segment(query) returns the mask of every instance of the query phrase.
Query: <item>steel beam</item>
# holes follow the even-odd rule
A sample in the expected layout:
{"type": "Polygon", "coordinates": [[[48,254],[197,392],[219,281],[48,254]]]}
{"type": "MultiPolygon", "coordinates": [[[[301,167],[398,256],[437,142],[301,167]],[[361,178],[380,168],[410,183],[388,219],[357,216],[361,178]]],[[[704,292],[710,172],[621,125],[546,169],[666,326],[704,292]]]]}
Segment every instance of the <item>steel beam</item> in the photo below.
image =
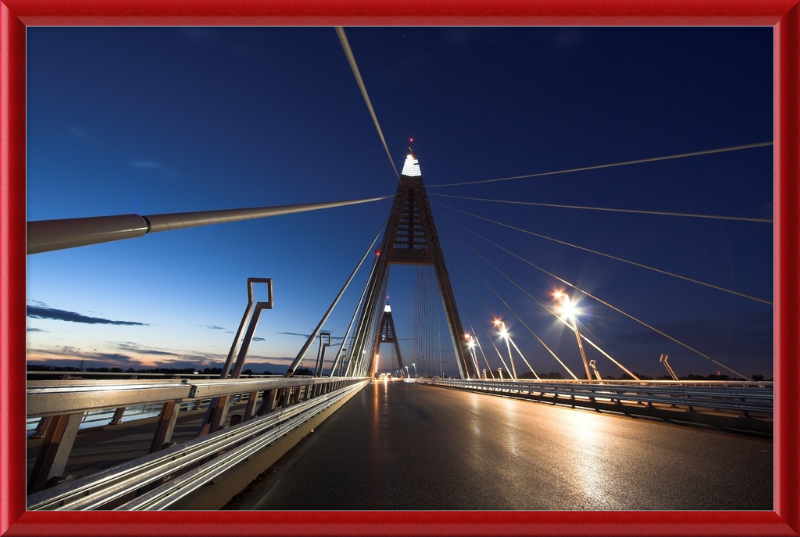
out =
{"type": "Polygon", "coordinates": [[[156,430],[149,452],[153,453],[162,449],[170,442],[174,428],[180,409],[180,405],[175,402],[169,402],[163,404],[157,423],[156,430]]]}
{"type": "Polygon", "coordinates": [[[42,490],[54,484],[55,478],[62,477],[70,453],[82,419],[83,413],[60,415],[51,420],[28,482],[28,494],[42,490]]]}
{"type": "Polygon", "coordinates": [[[163,214],[144,216],[135,214],[69,219],[34,221],[27,222],[27,255],[133,238],[143,237],[145,234],[215,224],[226,223],[359,204],[387,199],[390,195],[384,197],[328,202],[253,208],[163,214]]]}

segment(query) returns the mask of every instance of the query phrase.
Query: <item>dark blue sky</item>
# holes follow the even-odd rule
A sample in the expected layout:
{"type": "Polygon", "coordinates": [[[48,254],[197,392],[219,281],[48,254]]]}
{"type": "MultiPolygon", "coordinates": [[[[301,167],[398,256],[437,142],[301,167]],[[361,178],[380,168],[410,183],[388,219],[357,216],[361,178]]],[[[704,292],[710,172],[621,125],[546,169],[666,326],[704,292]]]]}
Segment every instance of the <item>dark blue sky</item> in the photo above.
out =
{"type": "MultiPolygon", "coordinates": [[[[582,367],[573,334],[561,331],[553,317],[458,242],[460,236],[542,302],[550,303],[558,282],[451,223],[450,218],[695,348],[744,372],[772,376],[772,307],[520,233],[447,209],[445,205],[524,229],[770,300],[772,296],[772,225],[766,224],[521,206],[438,197],[434,194],[562,204],[765,218],[772,217],[772,147],[488,184],[434,188],[438,184],[484,180],[772,141],[772,28],[347,28],[347,34],[397,168],[401,168],[412,135],[443,242],[455,244],[540,337],[577,373],[582,367]]],[[[393,194],[397,182],[333,28],[28,28],[28,220],[134,213],[151,214],[339,200],[393,194]]],[[[252,276],[274,278],[276,309],[263,315],[251,362],[284,363],[298,352],[305,335],[312,330],[388,215],[390,200],[360,206],[158,234],[134,240],[28,256],[28,305],[49,309],[29,319],[29,359],[75,365],[84,356],[93,365],[173,365],[203,367],[223,360],[245,305],[245,279],[252,276]],[[85,317],[142,324],[86,323],[85,317]]],[[[658,355],[667,352],[678,375],[714,373],[721,368],[586,297],[579,317],[586,334],[629,369],[651,375],[664,374],[658,355]]],[[[499,315],[537,372],[564,371],[454,252],[493,311],[480,310],[484,323],[499,315]]],[[[389,292],[400,337],[413,337],[414,268],[394,267],[389,292]]],[[[366,277],[360,274],[325,328],[342,336],[366,277]]],[[[588,351],[603,374],[622,373],[599,353],[588,351]]],[[[468,305],[467,314],[487,351],[489,343],[468,305]]],[[[444,352],[444,371],[456,372],[451,353],[444,352]]],[[[411,340],[403,341],[403,352],[410,357],[411,340]]]]}

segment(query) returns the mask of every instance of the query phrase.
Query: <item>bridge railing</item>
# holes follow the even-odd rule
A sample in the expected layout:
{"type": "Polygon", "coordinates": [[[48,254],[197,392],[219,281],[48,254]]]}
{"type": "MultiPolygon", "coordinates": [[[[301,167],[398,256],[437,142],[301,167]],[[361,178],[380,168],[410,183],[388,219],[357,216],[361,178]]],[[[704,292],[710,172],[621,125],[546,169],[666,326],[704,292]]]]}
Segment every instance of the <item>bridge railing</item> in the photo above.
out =
{"type": "Polygon", "coordinates": [[[232,417],[231,426],[275,412],[279,407],[284,409],[305,401],[314,401],[328,394],[364,381],[358,378],[322,377],[207,379],[194,377],[170,379],[82,379],[29,381],[27,387],[27,418],[41,418],[39,429],[44,437],[28,483],[28,493],[32,494],[56,485],[64,478],[64,471],[81,422],[86,413],[105,409],[118,411],[141,405],[161,404],[153,435],[150,452],[155,453],[171,446],[171,438],[181,406],[198,409],[201,402],[220,397],[226,397],[247,403],[244,414],[232,417]]]}
{"type": "Polygon", "coordinates": [[[772,382],[704,383],[700,385],[693,382],[671,381],[658,382],[622,381],[526,381],[504,380],[468,380],[435,378],[428,380],[417,380],[429,384],[492,393],[506,393],[558,404],[616,411],[631,414],[651,415],[671,419],[679,418],[688,421],[694,421],[771,433],[774,398],[772,382]],[[736,418],[714,415],[727,412],[736,414],[736,418]],[[676,408],[682,409],[683,416],[677,415],[676,408]],[[701,410],[707,414],[698,418],[701,410]]]}
{"type": "MultiPolygon", "coordinates": [[[[656,386],[711,387],[732,387],[755,388],[765,388],[772,389],[774,381],[712,380],[701,379],[697,380],[631,380],[603,379],[599,380],[573,379],[498,379],[470,379],[481,382],[508,382],[544,384],[587,385],[611,385],[656,386]]],[[[461,380],[453,378],[432,377],[426,380],[461,380]]]]}
{"type": "Polygon", "coordinates": [[[28,510],[83,510],[113,508],[120,510],[160,510],[169,506],[287,433],[299,424],[308,420],[364,386],[367,379],[335,379],[326,385],[344,385],[338,389],[288,407],[277,409],[265,415],[138,459],[28,496],[28,510]]]}

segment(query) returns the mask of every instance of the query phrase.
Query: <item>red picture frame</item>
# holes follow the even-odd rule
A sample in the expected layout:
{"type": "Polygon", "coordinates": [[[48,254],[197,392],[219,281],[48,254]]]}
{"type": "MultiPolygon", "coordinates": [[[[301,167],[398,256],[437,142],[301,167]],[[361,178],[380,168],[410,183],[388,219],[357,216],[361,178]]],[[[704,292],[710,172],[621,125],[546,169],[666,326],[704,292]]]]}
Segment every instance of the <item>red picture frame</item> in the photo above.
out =
{"type": "Polygon", "coordinates": [[[797,0],[604,0],[481,1],[429,0],[425,2],[352,0],[329,2],[322,0],[265,1],[243,0],[4,0],[0,5],[0,351],[0,535],[16,535],[413,535],[796,535],[800,534],[800,355],[800,210],[800,5],[797,0]],[[775,373],[774,512],[313,512],[301,514],[288,512],[159,512],[146,514],[123,512],[25,512],[25,419],[26,253],[25,38],[27,25],[262,25],[562,25],[753,25],[774,27],[774,251],[775,373]]]}

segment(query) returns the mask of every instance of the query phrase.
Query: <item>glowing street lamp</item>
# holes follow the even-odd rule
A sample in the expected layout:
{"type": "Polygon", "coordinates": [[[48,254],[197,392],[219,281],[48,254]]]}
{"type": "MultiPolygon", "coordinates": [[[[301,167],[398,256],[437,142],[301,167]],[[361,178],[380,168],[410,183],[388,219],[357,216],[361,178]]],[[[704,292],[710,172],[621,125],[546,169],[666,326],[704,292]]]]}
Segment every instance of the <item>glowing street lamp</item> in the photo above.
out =
{"type": "Polygon", "coordinates": [[[507,329],[504,322],[495,319],[494,324],[500,326],[500,335],[505,339],[512,369],[511,373],[514,380],[517,380],[517,375],[513,358],[510,348],[509,338],[507,329]]]}
{"type": "Polygon", "coordinates": [[[465,338],[467,339],[467,344],[470,351],[473,363],[477,378],[480,378],[479,373],[479,369],[477,361],[476,353],[475,348],[476,344],[474,340],[473,341],[473,336],[469,334],[465,334],[465,338]]]}
{"type": "Polygon", "coordinates": [[[412,362],[412,366],[413,366],[415,371],[415,375],[414,378],[418,377],[417,376],[417,370],[415,362],[412,362]]]}
{"type": "Polygon", "coordinates": [[[588,380],[593,380],[582,343],[576,320],[576,310],[575,305],[571,302],[568,294],[558,291],[553,296],[557,299],[561,299],[560,311],[562,315],[562,319],[569,320],[574,330],[581,355],[586,372],[588,380]]]}

